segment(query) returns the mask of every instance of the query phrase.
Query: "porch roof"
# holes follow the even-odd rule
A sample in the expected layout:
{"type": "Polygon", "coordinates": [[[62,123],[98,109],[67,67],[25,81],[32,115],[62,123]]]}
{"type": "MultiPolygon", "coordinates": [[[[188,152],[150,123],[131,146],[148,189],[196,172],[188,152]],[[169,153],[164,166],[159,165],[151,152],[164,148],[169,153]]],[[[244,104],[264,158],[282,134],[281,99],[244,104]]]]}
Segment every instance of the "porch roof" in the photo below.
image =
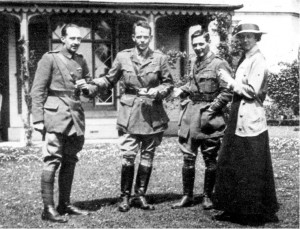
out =
{"type": "Polygon", "coordinates": [[[30,13],[101,13],[120,13],[143,14],[149,14],[151,13],[155,15],[159,14],[162,15],[197,15],[217,12],[232,11],[242,8],[243,4],[237,4],[235,0],[191,0],[187,1],[181,0],[178,1],[174,0],[150,0],[152,1],[141,0],[137,1],[133,0],[129,1],[105,0],[42,0],[44,1],[36,0],[0,0],[0,12],[15,13],[27,12],[30,13]]]}

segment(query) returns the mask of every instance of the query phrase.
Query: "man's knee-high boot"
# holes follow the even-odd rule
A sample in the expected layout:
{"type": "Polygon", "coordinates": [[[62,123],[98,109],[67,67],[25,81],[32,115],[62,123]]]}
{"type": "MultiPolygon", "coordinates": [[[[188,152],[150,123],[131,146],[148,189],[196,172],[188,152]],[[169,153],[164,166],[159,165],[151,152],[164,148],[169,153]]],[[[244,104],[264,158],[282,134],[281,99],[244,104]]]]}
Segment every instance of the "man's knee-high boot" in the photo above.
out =
{"type": "Polygon", "coordinates": [[[56,210],[54,206],[54,199],[53,195],[54,191],[55,169],[54,171],[43,170],[41,178],[41,193],[44,206],[44,210],[42,214],[42,219],[44,220],[48,220],[54,222],[58,222],[63,223],[67,222],[67,220],[61,216],[59,214],[56,210]]]}
{"type": "Polygon", "coordinates": [[[148,167],[140,164],[138,170],[135,186],[135,194],[137,198],[136,197],[135,202],[141,209],[146,210],[153,210],[156,208],[152,205],[148,204],[145,198],[145,196],[149,182],[152,171],[152,167],[148,167]]]}
{"type": "Polygon", "coordinates": [[[216,175],[216,171],[214,170],[209,170],[207,169],[205,170],[204,185],[203,201],[202,205],[204,210],[212,209],[213,207],[213,203],[211,199],[212,195],[212,193],[215,183],[216,175]]]}
{"type": "Polygon", "coordinates": [[[134,176],[134,165],[122,165],[121,174],[121,195],[122,201],[119,206],[119,211],[124,212],[126,212],[130,210],[130,205],[129,201],[131,194],[132,187],[134,176]]]}
{"type": "Polygon", "coordinates": [[[70,197],[73,180],[75,169],[76,163],[62,163],[61,166],[59,174],[59,204],[57,208],[57,211],[61,214],[85,215],[87,215],[90,213],[88,211],[82,210],[76,207],[70,203],[70,197]]]}
{"type": "Polygon", "coordinates": [[[182,171],[183,192],[183,196],[179,202],[172,205],[173,210],[174,209],[186,207],[191,206],[193,203],[193,194],[195,175],[195,167],[193,166],[183,166],[182,171]]]}

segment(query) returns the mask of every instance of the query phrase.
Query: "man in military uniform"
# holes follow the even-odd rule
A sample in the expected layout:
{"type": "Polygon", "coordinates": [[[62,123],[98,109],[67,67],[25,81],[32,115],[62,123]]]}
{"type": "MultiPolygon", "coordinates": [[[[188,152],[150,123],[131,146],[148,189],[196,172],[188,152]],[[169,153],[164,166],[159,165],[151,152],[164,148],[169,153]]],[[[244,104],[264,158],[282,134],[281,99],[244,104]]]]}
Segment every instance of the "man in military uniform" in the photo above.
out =
{"type": "Polygon", "coordinates": [[[137,153],[141,151],[141,157],[137,173],[135,185],[135,193],[136,197],[131,203],[145,210],[153,210],[155,207],[147,203],[145,196],[151,173],[155,149],[161,143],[164,130],[166,130],[169,119],[163,107],[162,100],[170,94],[173,86],[173,81],[168,66],[166,56],[158,51],[154,51],[149,48],[149,44],[151,40],[151,28],[147,22],[143,21],[139,21],[133,25],[133,33],[132,38],[135,43],[135,48],[125,50],[118,53],[112,67],[106,76],[94,80],[95,84],[99,86],[99,89],[109,89],[120,80],[124,88],[124,93],[120,100],[120,106],[117,121],[117,126],[121,140],[120,149],[123,154],[121,176],[121,193],[122,201],[119,207],[119,211],[124,212],[130,210],[130,199],[134,176],[134,163],[137,153]]]}
{"type": "Polygon", "coordinates": [[[183,196],[181,200],[172,206],[172,208],[182,208],[193,204],[193,193],[195,173],[195,163],[198,152],[198,148],[200,147],[205,164],[205,170],[203,196],[203,202],[202,204],[204,209],[212,209],[211,195],[215,184],[216,162],[217,154],[220,147],[220,138],[224,135],[225,124],[222,110],[231,99],[231,93],[226,88],[226,84],[219,79],[218,72],[221,68],[230,73],[231,69],[226,61],[216,56],[211,52],[209,47],[210,37],[208,33],[203,30],[197,31],[192,34],[192,46],[196,54],[196,58],[191,61],[191,80],[185,85],[179,88],[174,89],[174,95],[189,99],[184,99],[181,105],[182,110],[179,121],[179,143],[183,156],[182,178],[183,184],[183,196]]]}
{"type": "Polygon", "coordinates": [[[76,53],[81,42],[80,28],[73,24],[67,24],[62,28],[61,35],[61,39],[63,46],[60,51],[54,51],[44,54],[38,65],[31,93],[32,99],[32,109],[34,126],[35,130],[45,133],[45,144],[43,148],[43,169],[41,179],[41,188],[42,198],[44,205],[44,210],[42,214],[42,219],[57,222],[64,222],[68,221],[62,215],[66,214],[87,215],[88,211],[82,210],[70,204],[70,195],[76,162],[78,161],[77,154],[82,148],[84,143],[84,133],[85,125],[84,114],[79,97],[81,93],[87,96],[93,96],[97,91],[97,86],[87,83],[90,79],[87,64],[82,55],[76,53]],[[59,188],[59,203],[57,209],[55,209],[53,194],[55,174],[60,165],[58,182],[59,188]]]}

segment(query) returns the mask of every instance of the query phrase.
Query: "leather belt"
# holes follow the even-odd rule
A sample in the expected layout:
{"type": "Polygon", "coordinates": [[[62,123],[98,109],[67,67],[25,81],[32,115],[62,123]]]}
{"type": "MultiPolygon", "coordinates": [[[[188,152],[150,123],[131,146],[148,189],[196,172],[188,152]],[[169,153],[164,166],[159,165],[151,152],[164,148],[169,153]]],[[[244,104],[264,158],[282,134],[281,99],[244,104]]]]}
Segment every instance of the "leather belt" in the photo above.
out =
{"type": "Polygon", "coordinates": [[[49,96],[64,97],[69,97],[75,100],[79,100],[80,99],[79,94],[80,96],[80,91],[74,90],[75,91],[67,90],[49,90],[48,94],[49,96]]]}
{"type": "Polygon", "coordinates": [[[202,94],[196,93],[198,94],[192,94],[188,97],[193,101],[196,102],[197,100],[197,102],[201,101],[208,102],[212,102],[215,98],[216,97],[215,93],[211,94],[202,94]]]}

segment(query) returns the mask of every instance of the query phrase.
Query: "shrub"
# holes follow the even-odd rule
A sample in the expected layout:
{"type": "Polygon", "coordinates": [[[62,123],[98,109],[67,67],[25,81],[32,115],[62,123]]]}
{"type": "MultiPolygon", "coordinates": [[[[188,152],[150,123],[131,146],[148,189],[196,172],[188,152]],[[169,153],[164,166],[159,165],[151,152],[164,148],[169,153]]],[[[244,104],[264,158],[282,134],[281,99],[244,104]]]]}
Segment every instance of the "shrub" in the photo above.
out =
{"type": "Polygon", "coordinates": [[[295,115],[299,115],[299,63],[295,60],[292,64],[280,62],[279,64],[282,68],[278,74],[270,73],[268,80],[268,94],[281,109],[291,109],[295,115]]]}

